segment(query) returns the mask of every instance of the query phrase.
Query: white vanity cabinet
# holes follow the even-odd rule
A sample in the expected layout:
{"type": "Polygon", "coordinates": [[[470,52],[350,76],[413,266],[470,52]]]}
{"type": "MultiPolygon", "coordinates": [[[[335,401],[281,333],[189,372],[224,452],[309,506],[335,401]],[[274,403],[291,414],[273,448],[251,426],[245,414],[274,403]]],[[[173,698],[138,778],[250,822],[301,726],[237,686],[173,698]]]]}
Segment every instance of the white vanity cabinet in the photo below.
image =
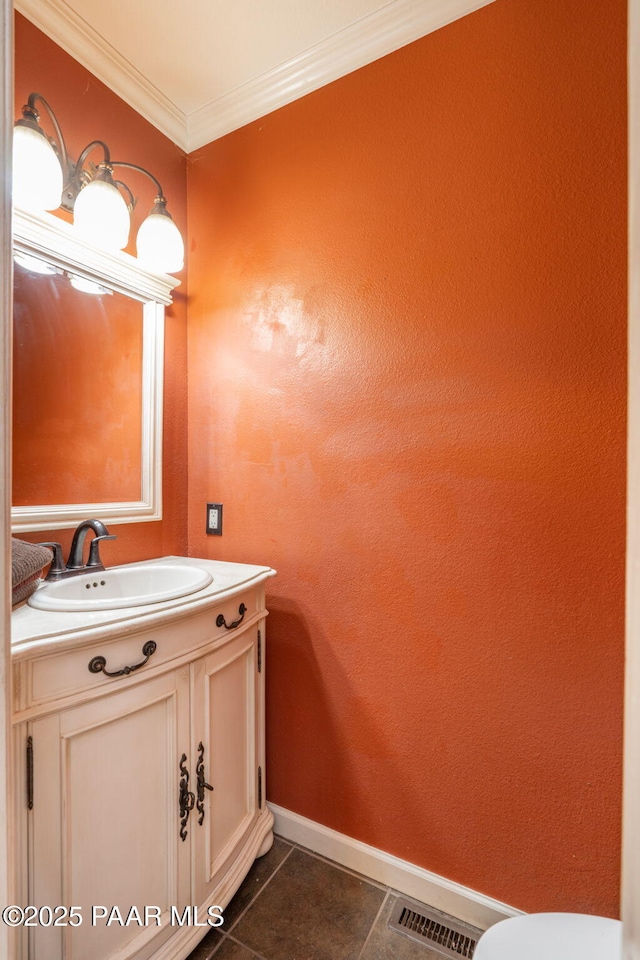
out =
{"type": "MultiPolygon", "coordinates": [[[[74,621],[65,632],[44,638],[37,634],[14,645],[14,737],[17,777],[16,816],[21,828],[22,906],[79,908],[74,916],[57,911],[62,926],[47,925],[47,910],[22,934],[22,960],[182,960],[218,918],[211,906],[225,907],[256,857],[271,846],[273,818],[265,804],[264,721],[264,580],[274,572],[264,568],[196,561],[234,573],[241,582],[221,591],[220,577],[188,602],[158,605],[129,619],[120,610],[90,616],[90,625],[74,621]],[[114,677],[88,669],[97,656],[108,673],[134,669],[114,677]],[[151,640],[157,646],[146,660],[151,640]]],[[[45,618],[57,628],[64,614],[46,614],[21,608],[21,622],[31,617],[36,632],[45,618]]]]}
{"type": "Polygon", "coordinates": [[[264,775],[261,673],[263,627],[242,632],[207,656],[199,658],[191,667],[194,736],[191,749],[197,764],[203,763],[200,780],[204,779],[213,789],[199,787],[197,772],[194,788],[196,803],[193,811],[194,859],[194,880],[193,903],[207,903],[237,858],[247,833],[265,807],[263,779],[264,775]]]}
{"type": "Polygon", "coordinates": [[[149,937],[162,941],[167,935],[163,928],[104,926],[105,920],[92,926],[92,906],[117,906],[126,913],[130,906],[160,905],[165,913],[164,926],[168,925],[169,905],[190,903],[188,845],[179,841],[176,808],[178,773],[176,751],[189,743],[189,668],[185,667],[111,695],[31,721],[24,732],[33,742],[33,806],[28,815],[29,868],[29,904],[80,906],[83,923],[77,927],[48,927],[37,925],[29,931],[32,941],[29,957],[39,960],[92,957],[108,958],[125,946],[131,947],[123,956],[138,957],[139,943],[149,937]]]}

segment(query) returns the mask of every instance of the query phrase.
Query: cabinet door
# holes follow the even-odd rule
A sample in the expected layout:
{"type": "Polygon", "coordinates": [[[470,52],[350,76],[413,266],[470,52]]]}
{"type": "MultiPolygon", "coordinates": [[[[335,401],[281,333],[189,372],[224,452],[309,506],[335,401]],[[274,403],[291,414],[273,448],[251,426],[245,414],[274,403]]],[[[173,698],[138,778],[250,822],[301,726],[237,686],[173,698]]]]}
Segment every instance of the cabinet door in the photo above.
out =
{"type": "Polygon", "coordinates": [[[28,726],[33,739],[33,810],[29,816],[30,876],[30,904],[79,906],[83,923],[76,927],[37,927],[31,931],[30,956],[33,960],[104,960],[117,954],[118,960],[147,957],[171,932],[169,908],[189,903],[189,842],[181,840],[178,801],[181,757],[189,742],[189,669],[185,668],[36,721],[28,726]],[[92,909],[117,907],[123,922],[103,916],[92,923],[92,909]],[[160,907],[160,925],[144,923],[144,906],[160,907]],[[138,908],[143,925],[134,920],[125,925],[131,907],[138,908]]]}
{"type": "Polygon", "coordinates": [[[192,664],[193,757],[201,756],[203,765],[202,774],[213,790],[204,790],[200,810],[194,809],[193,843],[194,847],[194,903],[203,904],[224,877],[225,869],[235,858],[257,818],[258,804],[257,729],[258,716],[257,703],[258,686],[257,673],[257,627],[233,636],[223,647],[192,664]]]}

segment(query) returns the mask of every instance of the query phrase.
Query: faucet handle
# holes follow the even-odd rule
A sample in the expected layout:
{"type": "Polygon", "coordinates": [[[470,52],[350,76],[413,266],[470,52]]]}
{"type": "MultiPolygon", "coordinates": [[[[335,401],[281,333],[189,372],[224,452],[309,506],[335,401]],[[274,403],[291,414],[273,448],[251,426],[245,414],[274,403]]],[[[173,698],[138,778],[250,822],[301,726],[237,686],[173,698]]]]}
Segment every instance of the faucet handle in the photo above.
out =
{"type": "Polygon", "coordinates": [[[53,551],[53,558],[46,579],[51,580],[58,579],[66,571],[61,544],[56,542],[40,542],[38,545],[49,548],[53,551]]]}
{"type": "Polygon", "coordinates": [[[104,535],[94,536],[90,544],[88,561],[86,565],[87,568],[93,568],[104,569],[104,566],[100,558],[99,551],[100,541],[117,539],[117,535],[111,535],[108,534],[104,535]]]}

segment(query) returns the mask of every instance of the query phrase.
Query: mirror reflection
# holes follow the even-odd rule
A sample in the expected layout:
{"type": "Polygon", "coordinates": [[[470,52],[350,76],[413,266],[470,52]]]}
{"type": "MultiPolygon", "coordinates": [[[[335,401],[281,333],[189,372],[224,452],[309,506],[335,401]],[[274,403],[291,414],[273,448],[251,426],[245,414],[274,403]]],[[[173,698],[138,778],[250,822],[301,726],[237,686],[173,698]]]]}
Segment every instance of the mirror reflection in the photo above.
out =
{"type": "Polygon", "coordinates": [[[13,501],[12,532],[70,529],[88,516],[98,515],[106,524],[159,520],[162,515],[162,443],[164,310],[178,281],[169,275],[152,273],[127,253],[105,251],[84,241],[69,223],[48,214],[13,209],[15,284],[14,331],[13,501]]]}
{"type": "Polygon", "coordinates": [[[17,257],[14,272],[13,429],[13,505],[22,506],[141,500],[142,494],[142,426],[143,342],[142,303],[93,281],[70,274],[36,258],[17,257]]]}

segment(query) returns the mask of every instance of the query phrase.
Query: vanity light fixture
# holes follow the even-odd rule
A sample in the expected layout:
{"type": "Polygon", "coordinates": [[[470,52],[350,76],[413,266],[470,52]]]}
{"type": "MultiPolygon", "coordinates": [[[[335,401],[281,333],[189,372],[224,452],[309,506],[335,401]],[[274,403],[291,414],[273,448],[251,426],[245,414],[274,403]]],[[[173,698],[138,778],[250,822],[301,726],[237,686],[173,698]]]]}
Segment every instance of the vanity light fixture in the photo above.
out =
{"type": "Polygon", "coordinates": [[[39,93],[31,93],[14,128],[13,153],[13,199],[17,206],[32,211],[63,209],[73,212],[75,230],[90,243],[108,250],[124,249],[128,242],[131,213],[136,203],[132,192],[125,182],[114,178],[114,168],[122,168],[142,174],[152,181],[156,192],[152,209],[139,228],[137,239],[138,260],[148,269],[164,273],[176,273],[184,266],[184,244],[180,233],[167,209],[167,202],[159,181],[145,168],[129,162],[112,160],[108,146],[101,140],[93,140],[82,150],[76,163],[69,157],[61,128],[50,105],[39,93]],[[42,104],[50,119],[56,137],[49,137],[40,124],[40,115],[36,104],[42,104]],[[87,158],[96,148],[102,152],[102,158],[96,165],[87,158]]]}

